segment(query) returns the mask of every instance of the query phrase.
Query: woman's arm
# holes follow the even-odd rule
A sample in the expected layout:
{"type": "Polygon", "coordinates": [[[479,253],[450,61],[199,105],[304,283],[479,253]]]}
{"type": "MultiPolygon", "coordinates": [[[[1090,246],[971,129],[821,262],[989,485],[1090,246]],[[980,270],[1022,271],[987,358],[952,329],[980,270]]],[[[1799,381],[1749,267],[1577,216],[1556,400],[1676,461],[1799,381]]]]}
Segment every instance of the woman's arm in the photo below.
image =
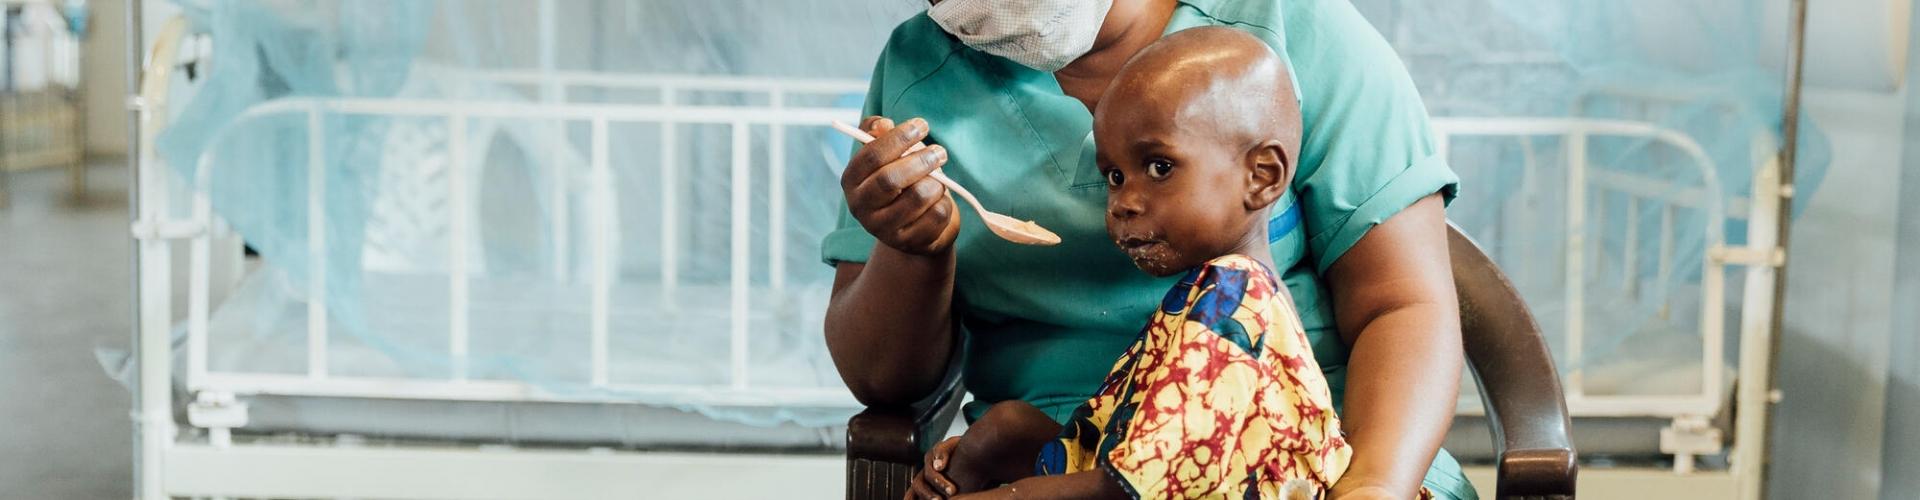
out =
{"type": "Polygon", "coordinates": [[[866,405],[903,405],[913,403],[936,389],[946,370],[946,364],[954,344],[950,315],[955,260],[951,252],[936,256],[918,256],[901,253],[878,243],[868,264],[844,263],[838,265],[825,323],[827,345],[838,371],[856,399],[866,405]]]}
{"type": "Polygon", "coordinates": [[[926,121],[915,118],[896,128],[890,120],[871,116],[863,126],[878,138],[855,153],[841,179],[850,212],[877,241],[866,263],[838,263],[824,326],[827,348],[841,377],[857,400],[866,405],[907,405],[932,392],[945,373],[947,359],[954,345],[951,311],[955,264],[952,247],[960,222],[944,189],[927,174],[945,163],[945,149],[936,146],[903,156],[910,146],[928,136],[926,121]]]}
{"type": "Polygon", "coordinates": [[[1338,330],[1351,348],[1343,425],[1354,451],[1352,464],[1334,490],[1336,498],[1407,498],[1416,492],[1449,427],[1457,396],[1463,357],[1457,302],[1447,246],[1444,206],[1438,193],[1420,200],[1371,229],[1329,268],[1328,275],[1338,330]]]}

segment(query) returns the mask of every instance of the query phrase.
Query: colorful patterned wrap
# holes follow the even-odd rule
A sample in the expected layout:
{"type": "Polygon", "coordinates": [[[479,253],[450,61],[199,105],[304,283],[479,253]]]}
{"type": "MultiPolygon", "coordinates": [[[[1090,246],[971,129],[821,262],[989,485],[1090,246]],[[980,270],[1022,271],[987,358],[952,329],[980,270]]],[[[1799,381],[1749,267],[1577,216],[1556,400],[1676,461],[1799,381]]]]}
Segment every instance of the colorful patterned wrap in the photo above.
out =
{"type": "Polygon", "coordinates": [[[1302,480],[1322,493],[1339,479],[1349,464],[1351,451],[1341,433],[1328,388],[1291,303],[1265,266],[1244,255],[1227,255],[1189,271],[1167,295],[1135,342],[1114,366],[1099,392],[1073,414],[1058,439],[1042,449],[1036,473],[1059,474],[1100,469],[1114,476],[1135,498],[1281,498],[1281,485],[1302,480]]]}

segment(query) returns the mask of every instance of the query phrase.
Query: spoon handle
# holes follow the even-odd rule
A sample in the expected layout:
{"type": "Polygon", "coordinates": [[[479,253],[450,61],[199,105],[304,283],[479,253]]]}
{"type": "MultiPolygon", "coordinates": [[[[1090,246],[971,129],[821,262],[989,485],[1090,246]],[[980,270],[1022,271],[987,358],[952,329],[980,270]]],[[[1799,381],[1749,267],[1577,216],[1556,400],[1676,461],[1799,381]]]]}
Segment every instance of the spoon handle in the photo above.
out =
{"type": "MultiPolygon", "coordinates": [[[[940,170],[936,169],[928,175],[969,203],[976,211],[984,214],[989,213],[969,191],[948,177],[940,170]]],[[[875,138],[866,132],[838,120],[833,120],[830,125],[835,129],[865,144],[872,142],[875,138]]],[[[925,145],[916,141],[902,156],[925,149],[925,145]]]]}

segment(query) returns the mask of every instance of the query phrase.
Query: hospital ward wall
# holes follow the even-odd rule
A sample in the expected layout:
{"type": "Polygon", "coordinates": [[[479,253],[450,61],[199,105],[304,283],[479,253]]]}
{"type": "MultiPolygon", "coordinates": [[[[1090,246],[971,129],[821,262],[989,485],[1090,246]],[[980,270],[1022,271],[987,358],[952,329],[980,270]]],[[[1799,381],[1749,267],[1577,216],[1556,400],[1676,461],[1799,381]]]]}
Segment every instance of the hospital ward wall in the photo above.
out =
{"type": "MultiPolygon", "coordinates": [[[[1784,395],[1774,421],[1770,498],[1911,499],[1919,490],[1920,403],[1915,402],[1920,370],[1916,370],[1915,305],[1920,302],[1915,286],[1920,283],[1920,210],[1920,173],[1920,97],[1910,87],[1919,75],[1920,40],[1909,36],[1905,84],[1889,89],[1864,89],[1809,82],[1804,99],[1805,109],[1831,139],[1833,154],[1826,176],[1795,222],[1788,276],[1787,308],[1778,367],[1778,384],[1784,395]]],[[[1833,22],[1859,14],[1814,1],[1808,21],[1833,22]]],[[[1848,58],[1848,54],[1810,50],[1806,58],[1848,58]]]]}
{"type": "MultiPolygon", "coordinates": [[[[1909,499],[1920,489],[1920,442],[1920,92],[1909,92],[1905,96],[1903,141],[1898,176],[1900,182],[1895,272],[1888,381],[1886,389],[1885,433],[1881,500],[1909,499]]],[[[1920,64],[1910,63],[1909,83],[1920,77],[1920,64]]],[[[1910,55],[1920,52],[1920,37],[1916,37],[1909,51],[1910,55]]]]}
{"type": "Polygon", "coordinates": [[[1831,167],[1793,226],[1786,304],[1787,309],[1778,358],[1778,386],[1785,396],[1776,409],[1771,435],[1773,439],[1770,497],[1777,499],[1821,498],[1866,500],[1881,497],[1883,440],[1893,305],[1896,204],[1898,198],[1901,142],[1904,137],[1904,92],[1881,93],[1810,88],[1805,96],[1806,112],[1826,131],[1833,145],[1831,167]]]}

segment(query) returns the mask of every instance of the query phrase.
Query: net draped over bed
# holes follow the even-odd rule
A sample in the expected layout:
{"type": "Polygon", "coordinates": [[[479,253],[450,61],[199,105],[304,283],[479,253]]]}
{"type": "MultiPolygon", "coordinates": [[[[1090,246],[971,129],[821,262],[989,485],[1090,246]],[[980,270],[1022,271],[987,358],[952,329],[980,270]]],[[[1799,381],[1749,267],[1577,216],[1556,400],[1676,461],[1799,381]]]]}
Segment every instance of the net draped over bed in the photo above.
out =
{"type": "MultiPolygon", "coordinates": [[[[470,346],[465,365],[470,380],[518,380],[573,399],[639,400],[751,424],[843,424],[852,404],[691,405],[670,397],[624,392],[622,386],[728,387],[733,204],[729,128],[721,125],[676,125],[674,183],[663,184],[660,124],[614,122],[608,126],[611,189],[608,386],[591,384],[589,344],[594,202],[588,121],[476,117],[465,122],[465,151],[451,155],[448,119],[323,112],[314,153],[305,110],[261,114],[256,108],[291,98],[395,98],[475,103],[664,104],[659,91],[578,85],[559,98],[544,86],[483,75],[531,72],[864,81],[891,27],[923,7],[911,1],[872,2],[736,0],[681,2],[630,1],[552,2],[551,52],[542,55],[541,1],[289,1],[209,0],[179,2],[197,31],[210,34],[212,53],[194,90],[182,92],[156,150],[188,184],[205,177],[214,211],[244,237],[266,264],[216,313],[208,366],[215,371],[303,373],[308,285],[324,278],[330,336],[329,375],[446,379],[456,363],[448,348],[452,222],[457,209],[472,220],[464,242],[470,291],[470,346]],[[320,157],[324,253],[309,253],[309,155],[320,157]],[[675,248],[664,249],[663,198],[676,197],[675,248]],[[465,208],[453,206],[449,175],[458,167],[467,184],[465,208]],[[676,254],[674,288],[663,287],[665,251],[676,254]]],[[[821,127],[786,127],[784,150],[773,151],[765,124],[749,127],[750,247],[749,383],[761,389],[844,389],[824,351],[820,327],[832,271],[817,261],[819,240],[833,225],[838,174],[851,144],[821,127]],[[769,187],[769,157],[784,156],[783,182],[769,187]],[[768,222],[775,209],[785,218],[782,228],[768,222]],[[775,259],[783,263],[780,279],[771,276],[775,259]]],[[[702,91],[694,85],[673,95],[682,105],[768,106],[766,94],[702,91]]],[[[790,97],[784,105],[857,109],[863,95],[855,91],[790,97]]]]}
{"type": "MultiPolygon", "coordinates": [[[[1730,272],[1724,304],[1701,304],[1702,269],[1709,244],[1745,244],[1747,199],[1757,170],[1774,154],[1779,135],[1786,19],[1760,0],[1562,0],[1355,0],[1355,4],[1397,49],[1434,117],[1514,117],[1619,120],[1649,123],[1696,141],[1710,166],[1699,168],[1685,150],[1647,138],[1594,136],[1587,143],[1585,227],[1569,227],[1567,141],[1563,137],[1460,137],[1453,141],[1448,159],[1462,177],[1462,196],[1449,208],[1449,217],[1476,237],[1515,282],[1541,322],[1563,372],[1582,367],[1601,393],[1654,394],[1698,392],[1702,308],[1726,307],[1729,362],[1737,339],[1740,274],[1730,272]],[[1566,250],[1576,230],[1585,241],[1580,303],[1569,303],[1566,250]],[[1582,354],[1570,360],[1561,318],[1574,308],[1584,309],[1582,354]],[[1660,376],[1675,369],[1693,372],[1690,383],[1660,376]],[[1631,198],[1614,188],[1625,184],[1648,196],[1631,198]],[[1671,198],[1696,201],[1664,214],[1671,198]],[[1663,242],[1661,218],[1671,217],[1671,239],[1663,242]],[[1716,201],[1721,207],[1717,215],[1706,208],[1716,201]],[[1674,256],[1663,270],[1662,253],[1674,256]]],[[[1802,209],[1826,171],[1832,150],[1818,126],[1802,115],[1794,210],[1802,209]]]]}
{"type": "MultiPolygon", "coordinates": [[[[465,125],[466,163],[453,165],[446,119],[323,113],[317,152],[309,151],[308,116],[301,112],[248,114],[248,108],[295,97],[397,98],[521,104],[554,100],[549,89],[474,76],[504,70],[864,81],[890,29],[926,6],[915,0],[555,1],[551,55],[541,54],[540,2],[436,0],[179,0],[198,32],[210,33],[213,53],[195,90],[182,90],[157,150],[187,183],[205,176],[214,208],[267,263],[236,292],[247,306],[222,307],[209,360],[214,370],[301,373],[306,367],[298,351],[265,346],[303,346],[308,285],[324,278],[331,330],[332,375],[445,378],[455,363],[447,347],[451,248],[465,248],[471,289],[469,377],[528,382],[554,394],[624,401],[641,396],[590,384],[588,345],[592,191],[587,123],[474,117],[465,125]],[[309,160],[322,158],[324,258],[309,253],[309,160]],[[447,176],[456,167],[467,180],[467,207],[452,207],[447,176]],[[453,210],[464,210],[473,221],[467,241],[452,242],[453,210]]],[[[1649,122],[1696,140],[1712,165],[1696,169],[1684,153],[1644,138],[1595,137],[1586,145],[1590,171],[1657,181],[1653,194],[1718,198],[1718,215],[1702,206],[1673,208],[1608,194],[1589,194],[1587,270],[1580,304],[1568,303],[1566,141],[1560,138],[1458,138],[1449,151],[1464,188],[1448,214],[1485,244],[1536,308],[1553,343],[1564,325],[1548,320],[1576,307],[1588,310],[1581,359],[1559,359],[1561,369],[1633,366],[1649,359],[1698,359],[1700,310],[1738,304],[1700,304],[1701,255],[1715,239],[1743,242],[1746,222],[1738,213],[1766,151],[1754,140],[1777,137],[1781,83],[1777,34],[1758,0],[1686,1],[1356,0],[1361,10],[1399,51],[1434,116],[1599,118],[1649,122]],[[1664,244],[1656,220],[1671,216],[1673,239],[1664,244]],[[1663,270],[1658,254],[1677,255],[1663,270]]],[[[725,126],[679,125],[675,182],[664,185],[658,125],[614,124],[608,128],[613,207],[609,383],[725,386],[727,376],[733,178],[725,126]],[[663,288],[663,193],[678,199],[676,289],[663,288]]],[[[758,387],[840,388],[819,334],[831,269],[817,264],[818,241],[833,223],[837,173],[851,145],[820,127],[787,129],[784,150],[771,150],[768,127],[756,125],[751,146],[751,384],[758,387]],[[767,158],[784,156],[783,206],[772,207],[767,158]],[[784,262],[781,280],[768,275],[774,259],[784,262]],[[784,227],[768,224],[773,210],[784,213],[784,227]]],[[[824,425],[845,422],[849,407],[686,405],[646,400],[746,423],[824,425]]],[[[1805,200],[1825,171],[1830,152],[1817,126],[1802,124],[1797,200],[1805,200]]],[[[659,93],[584,87],[569,88],[564,103],[662,104],[659,93]]],[[[683,92],[682,103],[723,106],[767,106],[766,96],[721,92],[683,92]]],[[[857,107],[862,96],[849,91],[789,105],[857,107]]]]}

